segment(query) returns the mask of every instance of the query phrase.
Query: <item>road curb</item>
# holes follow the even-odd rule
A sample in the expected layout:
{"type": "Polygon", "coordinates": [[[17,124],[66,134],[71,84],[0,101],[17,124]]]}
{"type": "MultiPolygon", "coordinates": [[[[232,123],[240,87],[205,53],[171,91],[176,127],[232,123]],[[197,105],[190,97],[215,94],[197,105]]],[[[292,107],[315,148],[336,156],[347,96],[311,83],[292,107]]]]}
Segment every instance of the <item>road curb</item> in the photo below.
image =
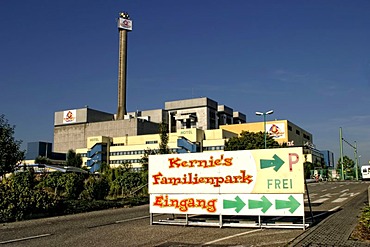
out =
{"type": "Polygon", "coordinates": [[[310,230],[310,228],[300,235],[298,237],[288,244],[288,246],[358,246],[370,246],[366,243],[348,239],[352,232],[356,227],[361,210],[366,204],[367,198],[367,192],[365,191],[358,195],[353,198],[342,206],[341,210],[331,215],[326,218],[321,222],[314,226],[310,230]]]}

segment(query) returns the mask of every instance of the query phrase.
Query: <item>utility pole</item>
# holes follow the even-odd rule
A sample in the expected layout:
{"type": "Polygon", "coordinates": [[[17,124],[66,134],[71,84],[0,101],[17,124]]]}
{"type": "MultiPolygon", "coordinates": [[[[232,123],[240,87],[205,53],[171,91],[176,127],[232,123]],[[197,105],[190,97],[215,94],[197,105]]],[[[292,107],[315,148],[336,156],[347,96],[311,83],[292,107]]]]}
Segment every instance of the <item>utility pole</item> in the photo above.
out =
{"type": "Polygon", "coordinates": [[[340,156],[341,172],[341,180],[344,180],[343,162],[343,140],[342,133],[342,129],[340,126],[340,134],[339,132],[340,136],[340,156]]]}
{"type": "Polygon", "coordinates": [[[356,170],[355,171],[356,180],[358,181],[358,162],[357,147],[357,143],[358,142],[354,141],[354,145],[353,145],[347,141],[342,137],[342,128],[340,128],[340,147],[341,159],[342,175],[343,177],[343,141],[348,144],[348,145],[354,149],[355,167],[356,170]]]}

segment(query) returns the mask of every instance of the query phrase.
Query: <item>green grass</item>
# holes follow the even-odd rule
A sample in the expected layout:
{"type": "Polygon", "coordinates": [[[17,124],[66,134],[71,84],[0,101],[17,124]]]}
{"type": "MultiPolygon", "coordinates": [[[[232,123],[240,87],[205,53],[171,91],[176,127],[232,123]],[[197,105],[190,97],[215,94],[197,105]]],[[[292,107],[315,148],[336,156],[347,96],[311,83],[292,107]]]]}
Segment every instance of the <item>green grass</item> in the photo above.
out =
{"type": "Polygon", "coordinates": [[[358,224],[355,229],[351,237],[354,239],[366,241],[370,241],[370,206],[364,208],[360,217],[359,220],[358,224]]]}

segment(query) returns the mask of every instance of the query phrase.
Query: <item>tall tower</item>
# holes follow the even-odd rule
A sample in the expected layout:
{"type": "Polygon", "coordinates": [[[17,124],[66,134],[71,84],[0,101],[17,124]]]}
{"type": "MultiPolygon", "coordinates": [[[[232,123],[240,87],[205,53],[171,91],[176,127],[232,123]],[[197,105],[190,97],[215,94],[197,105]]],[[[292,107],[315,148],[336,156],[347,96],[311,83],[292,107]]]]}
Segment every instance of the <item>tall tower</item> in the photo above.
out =
{"type": "Polygon", "coordinates": [[[123,12],[119,14],[118,24],[119,36],[119,57],[118,80],[118,102],[117,119],[119,120],[124,119],[124,115],[127,113],[126,108],[126,86],[127,54],[127,32],[132,31],[132,21],[127,13],[123,12]]]}

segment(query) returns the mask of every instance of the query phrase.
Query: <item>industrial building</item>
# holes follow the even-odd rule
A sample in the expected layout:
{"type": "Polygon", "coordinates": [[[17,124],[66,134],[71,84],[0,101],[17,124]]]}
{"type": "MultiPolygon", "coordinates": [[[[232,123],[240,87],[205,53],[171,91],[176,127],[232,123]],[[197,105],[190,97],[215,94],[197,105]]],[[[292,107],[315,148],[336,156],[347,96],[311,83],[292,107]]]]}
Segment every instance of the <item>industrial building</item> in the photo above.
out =
{"type": "Polygon", "coordinates": [[[145,118],[135,117],[137,116],[128,115],[126,119],[118,120],[114,120],[114,114],[107,113],[91,109],[86,107],[86,108],[77,109],[55,112],[54,117],[54,152],[62,152],[66,153],[69,149],[75,149],[85,147],[87,138],[93,136],[108,136],[112,137],[131,136],[158,133],[158,124],[150,121],[146,121],[145,118]]]}
{"type": "Polygon", "coordinates": [[[220,105],[215,101],[206,97],[165,102],[165,109],[161,109],[131,112],[126,114],[123,119],[116,119],[116,115],[91,109],[87,107],[79,109],[73,109],[55,112],[54,117],[54,152],[66,152],[70,149],[74,149],[86,158],[86,165],[91,166],[98,163],[106,162],[113,165],[117,165],[129,162],[138,167],[139,156],[148,148],[157,149],[159,138],[158,132],[159,124],[164,123],[169,126],[168,132],[170,137],[169,145],[173,150],[182,149],[177,143],[181,136],[185,143],[196,143],[196,150],[200,151],[207,150],[222,150],[226,139],[237,134],[219,128],[222,124],[246,123],[246,118],[245,114],[235,111],[231,107],[220,105]],[[125,154],[130,156],[121,156],[125,154]]]}
{"type": "MultiPolygon", "coordinates": [[[[224,113],[214,112],[216,119],[207,119],[207,116],[200,118],[206,110],[201,110],[204,106],[203,104],[197,105],[185,105],[189,101],[184,99],[184,102],[176,101],[181,108],[171,108],[167,111],[169,116],[168,123],[172,127],[169,136],[168,147],[172,153],[193,152],[203,152],[220,150],[224,150],[225,144],[229,138],[239,136],[242,131],[259,132],[264,130],[264,122],[242,123],[232,123],[241,119],[230,118],[231,124],[218,125],[220,116],[224,113]]],[[[114,136],[104,135],[91,136],[85,139],[85,146],[75,150],[83,156],[84,164],[91,168],[93,171],[98,169],[103,162],[107,162],[112,168],[128,162],[135,169],[141,169],[141,160],[146,150],[158,150],[160,141],[160,136],[157,129],[155,133],[151,134],[114,136]]],[[[278,143],[293,147],[305,147],[305,153],[306,161],[316,164],[323,164],[324,160],[323,154],[314,148],[312,134],[287,120],[275,120],[266,122],[266,126],[267,134],[274,138],[278,143]]],[[[218,103],[210,99],[202,98],[197,99],[193,102],[207,102],[218,103]]],[[[221,109],[213,107],[212,109],[221,109]]]]}
{"type": "MultiPolygon", "coordinates": [[[[131,165],[133,169],[138,170],[142,168],[141,160],[147,150],[157,151],[159,148],[160,138],[160,134],[152,134],[148,135],[116,137],[99,136],[91,137],[86,140],[86,148],[76,149],[76,152],[81,154],[85,165],[93,171],[98,170],[101,164],[105,162],[111,166],[109,167],[116,167],[126,163],[131,165]]],[[[188,129],[180,129],[177,131],[169,134],[168,147],[171,152],[175,153],[192,152],[198,152],[214,150],[224,150],[225,141],[229,138],[237,135],[237,134],[221,129],[209,130],[205,130],[194,128],[188,129]]]]}
{"type": "MultiPolygon", "coordinates": [[[[117,114],[109,113],[89,108],[70,109],[54,112],[54,152],[65,153],[72,149],[81,154],[85,164],[92,171],[98,170],[103,161],[113,167],[128,163],[135,169],[141,169],[140,160],[147,149],[155,150],[159,148],[160,137],[158,133],[159,124],[164,123],[168,125],[169,140],[168,145],[172,152],[201,152],[219,150],[223,150],[226,142],[229,138],[237,136],[243,131],[257,132],[266,130],[270,136],[280,143],[285,143],[289,146],[305,146],[314,151],[312,134],[286,120],[281,120],[253,123],[247,123],[246,115],[227,106],[205,97],[178,100],[165,102],[164,109],[159,109],[131,112],[127,112],[126,101],[127,46],[128,32],[132,31],[132,21],[127,13],[120,13],[117,23],[119,35],[118,86],[118,97],[117,114]],[[265,129],[263,123],[267,124],[265,129]]],[[[310,153],[307,161],[320,162],[321,156],[310,153]]]]}

